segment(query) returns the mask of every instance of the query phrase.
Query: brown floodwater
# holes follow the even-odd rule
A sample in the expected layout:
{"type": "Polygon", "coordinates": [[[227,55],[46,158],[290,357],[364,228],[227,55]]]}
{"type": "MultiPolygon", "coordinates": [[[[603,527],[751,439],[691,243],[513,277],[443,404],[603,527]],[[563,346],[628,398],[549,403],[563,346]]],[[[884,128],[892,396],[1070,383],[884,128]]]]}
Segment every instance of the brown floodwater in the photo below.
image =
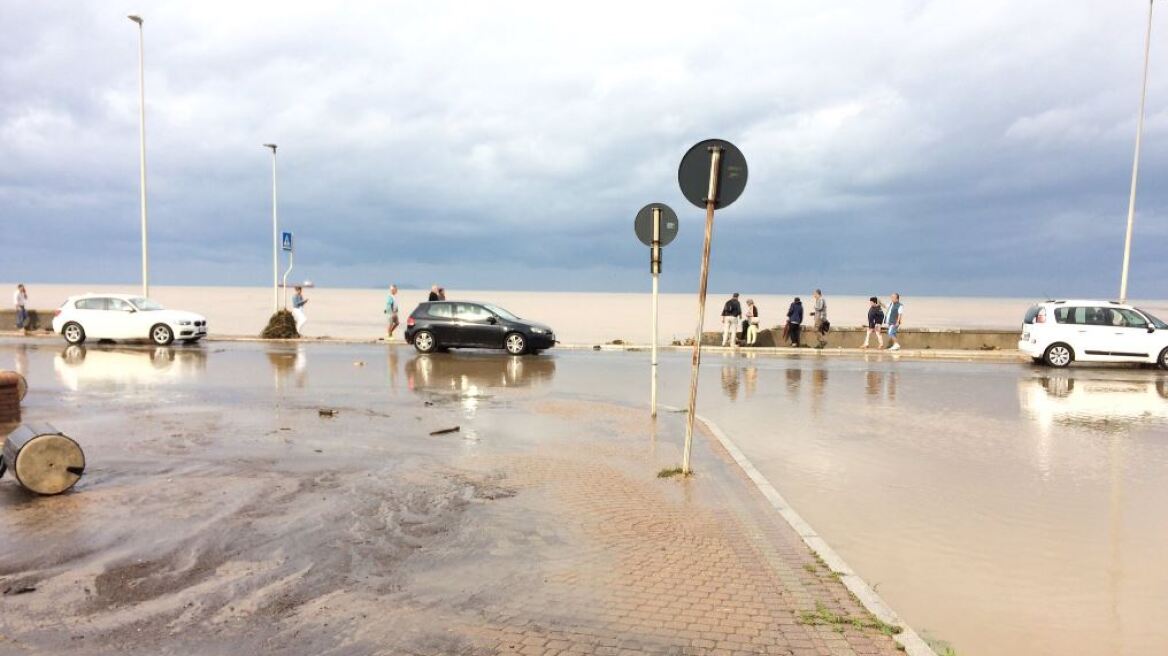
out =
{"type": "MultiPolygon", "coordinates": [[[[706,356],[698,411],[718,423],[801,514],[918,631],[951,644],[960,654],[1168,654],[1168,649],[1168,495],[1168,373],[1151,370],[1102,367],[1056,371],[1013,364],[908,360],[880,354],[862,358],[822,358],[810,353],[803,357],[706,356]]],[[[230,398],[254,388],[327,391],[335,396],[383,394],[386,399],[423,392],[465,421],[459,444],[474,445],[477,405],[515,390],[529,395],[644,404],[648,396],[648,353],[562,352],[528,359],[489,354],[416,355],[405,347],[317,345],[208,345],[192,348],[65,347],[0,342],[0,368],[16,368],[62,392],[78,391],[141,408],[180,402],[194,391],[230,398]]],[[[688,382],[688,356],[668,353],[662,358],[662,402],[683,406],[688,382]]]]}

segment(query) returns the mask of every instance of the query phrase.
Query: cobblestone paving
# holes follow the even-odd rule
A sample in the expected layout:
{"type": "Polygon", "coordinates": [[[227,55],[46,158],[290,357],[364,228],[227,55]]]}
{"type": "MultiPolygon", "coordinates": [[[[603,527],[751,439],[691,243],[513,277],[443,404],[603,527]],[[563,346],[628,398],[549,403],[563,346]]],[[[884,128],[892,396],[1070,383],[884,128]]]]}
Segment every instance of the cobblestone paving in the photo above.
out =
{"type": "MultiPolygon", "coordinates": [[[[466,635],[486,653],[535,655],[576,654],[769,654],[826,655],[898,653],[894,640],[874,628],[861,628],[836,618],[872,619],[779,517],[707,434],[700,437],[695,453],[697,475],[689,480],[656,478],[657,467],[680,462],[674,439],[653,438],[649,422],[631,409],[558,402],[535,409],[569,419],[606,417],[569,443],[551,437],[537,449],[480,464],[504,467],[507,484],[520,488],[519,499],[539,498],[543,518],[570,526],[571,534],[560,548],[540,550],[548,557],[528,565],[541,573],[533,586],[518,585],[515,594],[486,605],[481,626],[465,626],[466,635]],[[807,622],[804,613],[817,613],[832,620],[821,625],[807,622]]],[[[675,416],[662,421],[662,425],[677,430],[682,423],[675,416]]]]}

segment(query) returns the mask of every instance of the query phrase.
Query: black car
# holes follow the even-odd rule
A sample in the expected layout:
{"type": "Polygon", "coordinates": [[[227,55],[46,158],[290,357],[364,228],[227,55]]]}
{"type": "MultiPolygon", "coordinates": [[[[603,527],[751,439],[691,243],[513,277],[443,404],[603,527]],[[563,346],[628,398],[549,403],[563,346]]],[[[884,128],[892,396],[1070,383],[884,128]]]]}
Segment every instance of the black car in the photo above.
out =
{"type": "Polygon", "coordinates": [[[406,323],[405,339],[420,352],[425,353],[452,348],[503,348],[513,355],[535,352],[552,347],[556,343],[553,331],[545,325],[523,320],[504,309],[490,304],[464,301],[435,301],[422,303],[412,312],[406,323]]]}

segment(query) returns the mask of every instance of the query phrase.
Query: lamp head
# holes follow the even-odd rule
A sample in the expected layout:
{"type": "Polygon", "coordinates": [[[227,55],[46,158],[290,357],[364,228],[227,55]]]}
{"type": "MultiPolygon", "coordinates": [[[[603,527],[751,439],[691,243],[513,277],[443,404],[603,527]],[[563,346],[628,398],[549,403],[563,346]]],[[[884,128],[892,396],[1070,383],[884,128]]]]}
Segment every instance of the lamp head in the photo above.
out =
{"type": "Polygon", "coordinates": [[[277,149],[277,145],[276,144],[266,143],[268,144],[263,144],[263,147],[268,148],[272,150],[273,154],[275,153],[277,149]]]}
{"type": "Polygon", "coordinates": [[[132,14],[127,16],[130,20],[136,23],[140,26],[143,24],[143,19],[140,15],[132,14]]]}

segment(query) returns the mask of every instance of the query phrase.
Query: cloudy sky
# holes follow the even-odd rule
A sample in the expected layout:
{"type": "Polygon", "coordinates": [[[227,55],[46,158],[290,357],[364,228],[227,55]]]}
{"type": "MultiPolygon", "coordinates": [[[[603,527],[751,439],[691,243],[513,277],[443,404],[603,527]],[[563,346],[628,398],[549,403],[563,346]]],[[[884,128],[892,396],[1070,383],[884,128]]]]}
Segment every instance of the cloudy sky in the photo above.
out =
{"type": "MultiPolygon", "coordinates": [[[[748,158],[751,179],[741,200],[717,215],[711,289],[780,292],[820,286],[835,293],[1116,296],[1119,278],[1147,10],[1145,0],[884,0],[612,3],[486,2],[141,2],[0,1],[0,281],[130,283],[139,279],[137,27],[124,16],[138,10],[145,18],[148,172],[153,284],[266,285],[271,281],[271,156],[261,143],[279,143],[280,223],[297,234],[297,275],[330,286],[426,285],[438,280],[453,288],[640,291],[647,285],[647,253],[632,234],[633,215],[646,202],[668,202],[681,216],[681,235],[666,251],[663,289],[696,289],[703,212],[685,202],[675,182],[679,157],[696,141],[715,136],[735,142],[748,158]]],[[[1131,287],[1134,297],[1168,298],[1168,7],[1156,17],[1131,287]]]]}

